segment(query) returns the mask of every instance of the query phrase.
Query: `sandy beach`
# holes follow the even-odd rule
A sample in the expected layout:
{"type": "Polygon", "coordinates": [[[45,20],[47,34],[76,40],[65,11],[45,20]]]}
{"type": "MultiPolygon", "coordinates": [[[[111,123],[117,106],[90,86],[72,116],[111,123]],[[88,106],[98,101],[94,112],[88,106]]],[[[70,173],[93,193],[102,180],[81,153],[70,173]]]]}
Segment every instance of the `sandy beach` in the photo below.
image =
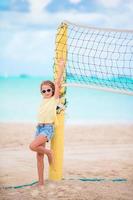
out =
{"type": "MultiPolygon", "coordinates": [[[[28,200],[34,199],[59,200],[132,200],[133,198],[133,124],[118,124],[84,125],[67,125],[65,128],[65,138],[64,161],[64,180],[54,182],[49,180],[48,179],[48,162],[45,156],[44,160],[45,168],[45,186],[39,190],[36,186],[29,186],[18,189],[5,189],[1,186],[13,186],[27,184],[37,180],[37,174],[35,152],[29,151],[29,144],[33,139],[35,128],[35,124],[21,123],[0,123],[0,133],[1,137],[0,144],[0,199],[3,200],[28,200]],[[79,178],[104,178],[104,181],[89,181],[91,182],[80,181],[79,178]],[[111,180],[117,178],[127,179],[124,181],[115,182],[111,180]]],[[[47,145],[49,148],[49,143],[47,145]]]]}

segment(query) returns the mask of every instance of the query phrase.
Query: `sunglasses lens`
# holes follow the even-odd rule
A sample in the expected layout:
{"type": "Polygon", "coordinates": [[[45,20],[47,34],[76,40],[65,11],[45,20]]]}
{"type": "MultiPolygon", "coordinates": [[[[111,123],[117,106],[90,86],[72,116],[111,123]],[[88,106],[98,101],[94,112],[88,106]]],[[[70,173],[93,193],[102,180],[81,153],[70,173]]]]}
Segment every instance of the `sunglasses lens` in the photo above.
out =
{"type": "Polygon", "coordinates": [[[51,89],[46,89],[48,90],[43,90],[40,92],[44,93],[48,92],[48,93],[52,91],[51,89]]]}
{"type": "Polygon", "coordinates": [[[40,91],[43,93],[44,93],[47,91],[45,90],[40,91]]]}

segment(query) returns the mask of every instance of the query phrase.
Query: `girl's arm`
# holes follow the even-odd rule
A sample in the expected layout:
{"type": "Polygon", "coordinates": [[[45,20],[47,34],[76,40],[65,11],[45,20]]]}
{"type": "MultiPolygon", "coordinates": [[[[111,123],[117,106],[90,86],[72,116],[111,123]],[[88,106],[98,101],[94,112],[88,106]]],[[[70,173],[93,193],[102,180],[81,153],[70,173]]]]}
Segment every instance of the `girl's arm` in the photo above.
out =
{"type": "Polygon", "coordinates": [[[55,81],[55,94],[54,95],[57,100],[59,97],[60,90],[62,77],[63,75],[64,70],[65,66],[65,64],[64,60],[60,60],[58,66],[59,64],[59,71],[58,69],[57,79],[55,81]]]}

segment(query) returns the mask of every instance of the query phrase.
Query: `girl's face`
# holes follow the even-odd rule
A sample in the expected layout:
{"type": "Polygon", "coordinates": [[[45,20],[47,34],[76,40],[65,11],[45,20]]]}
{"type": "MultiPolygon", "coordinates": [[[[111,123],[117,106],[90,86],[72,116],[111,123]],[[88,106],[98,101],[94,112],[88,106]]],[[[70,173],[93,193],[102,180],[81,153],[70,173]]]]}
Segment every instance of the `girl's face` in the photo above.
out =
{"type": "Polygon", "coordinates": [[[50,98],[52,96],[53,92],[52,88],[48,85],[42,85],[41,93],[44,98],[50,98]]]}

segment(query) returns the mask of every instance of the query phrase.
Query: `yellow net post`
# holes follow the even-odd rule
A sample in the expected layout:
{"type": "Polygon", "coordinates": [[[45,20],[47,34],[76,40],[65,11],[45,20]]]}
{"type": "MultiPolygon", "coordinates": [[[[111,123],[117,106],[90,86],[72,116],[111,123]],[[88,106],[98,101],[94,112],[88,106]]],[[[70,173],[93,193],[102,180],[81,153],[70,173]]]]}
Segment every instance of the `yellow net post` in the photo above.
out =
{"type": "MultiPolygon", "coordinates": [[[[65,112],[64,110],[60,110],[60,111],[57,115],[57,119],[58,123],[56,127],[55,125],[55,132],[54,136],[51,141],[51,148],[54,152],[54,156],[55,162],[54,169],[53,166],[51,166],[49,168],[49,179],[52,180],[61,180],[63,176],[63,164],[64,146],[64,122],[65,112]]],[[[54,80],[56,80],[58,72],[58,61],[62,58],[65,62],[66,65],[67,53],[67,25],[62,23],[58,30],[56,37],[56,47],[55,56],[54,75],[54,80]]],[[[66,88],[63,86],[60,91],[61,101],[62,104],[65,104],[66,100],[65,98],[66,88]]],[[[63,75],[63,79],[62,80],[61,85],[65,83],[66,81],[66,70],[65,70],[63,75]]]]}

